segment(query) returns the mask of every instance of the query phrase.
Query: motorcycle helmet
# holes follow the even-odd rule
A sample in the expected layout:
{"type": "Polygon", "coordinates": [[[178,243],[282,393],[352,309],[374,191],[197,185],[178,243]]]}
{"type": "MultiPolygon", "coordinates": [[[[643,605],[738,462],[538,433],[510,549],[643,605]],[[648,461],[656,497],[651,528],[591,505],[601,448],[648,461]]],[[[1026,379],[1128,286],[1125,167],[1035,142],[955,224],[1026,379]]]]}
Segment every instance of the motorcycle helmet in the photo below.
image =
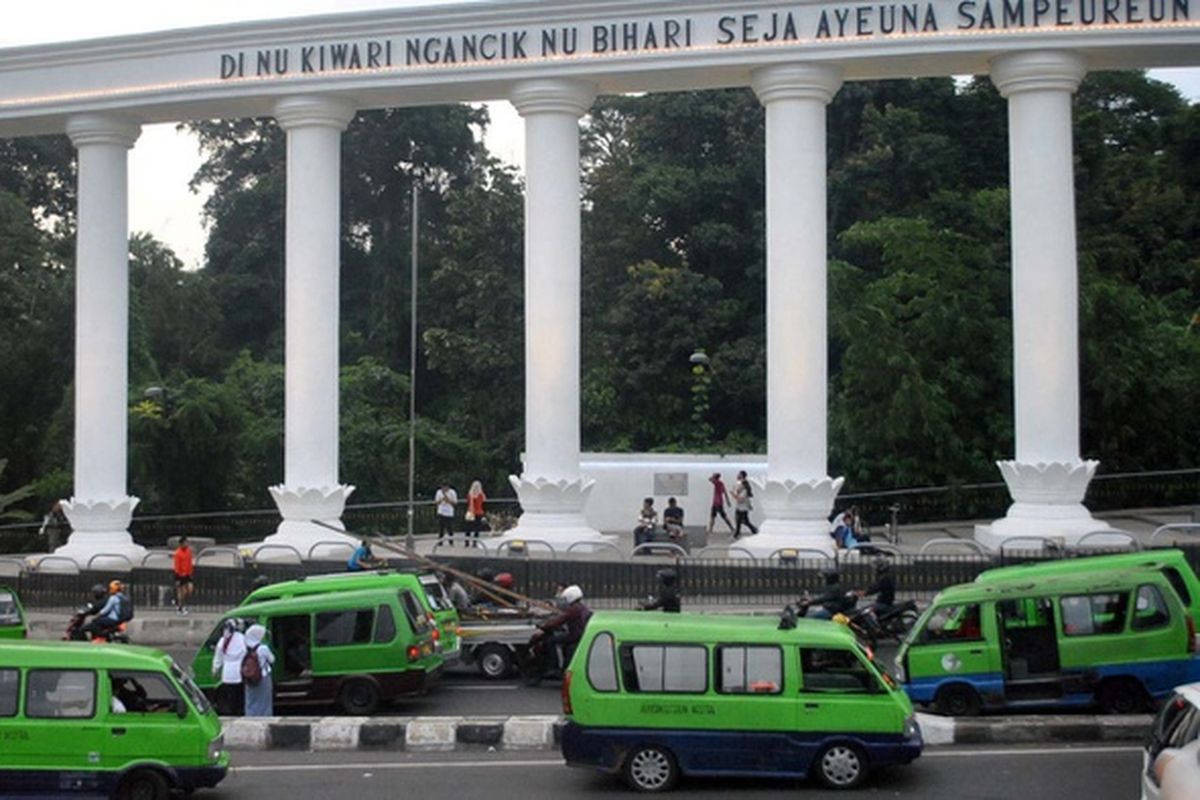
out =
{"type": "Polygon", "coordinates": [[[875,560],[874,565],[875,572],[878,577],[890,571],[891,565],[887,558],[882,557],[875,560]]]}
{"type": "Polygon", "coordinates": [[[825,581],[826,585],[832,585],[838,583],[840,579],[840,574],[837,568],[833,566],[829,566],[821,569],[821,574],[825,581]]]}
{"type": "Polygon", "coordinates": [[[96,584],[90,589],[95,600],[104,600],[108,594],[108,590],[104,584],[96,584]]]}
{"type": "Polygon", "coordinates": [[[119,592],[124,588],[122,582],[118,580],[112,580],[109,584],[108,589],[110,594],[115,594],[119,592]]]}
{"type": "Polygon", "coordinates": [[[663,586],[671,586],[675,584],[677,576],[675,571],[672,569],[663,569],[656,572],[656,577],[663,586]]]}
{"type": "Polygon", "coordinates": [[[584,595],[582,589],[577,585],[572,585],[563,590],[562,597],[565,603],[569,605],[582,600],[584,595]]]}
{"type": "Polygon", "coordinates": [[[494,583],[502,588],[511,590],[514,584],[514,578],[512,574],[507,572],[501,572],[494,579],[494,583]]]}

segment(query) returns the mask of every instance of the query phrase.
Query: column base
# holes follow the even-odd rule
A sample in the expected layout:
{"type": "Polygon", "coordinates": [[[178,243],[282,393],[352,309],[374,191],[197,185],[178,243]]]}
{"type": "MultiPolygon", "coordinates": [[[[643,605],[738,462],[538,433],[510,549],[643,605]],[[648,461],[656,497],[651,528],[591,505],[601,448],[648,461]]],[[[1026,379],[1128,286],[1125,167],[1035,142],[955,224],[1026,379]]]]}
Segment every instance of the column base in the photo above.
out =
{"type": "MultiPolygon", "coordinates": [[[[148,550],[136,544],[128,531],[132,518],[133,511],[140,502],[139,498],[128,496],[112,500],[84,500],[74,497],[62,501],[62,507],[71,525],[72,532],[65,545],[56,549],[52,555],[73,559],[82,570],[90,567],[96,569],[128,570],[130,566],[139,566],[148,550]]],[[[46,568],[53,570],[53,562],[49,562],[46,568]]]]}
{"type": "Polygon", "coordinates": [[[822,551],[831,555],[835,552],[835,544],[829,533],[829,518],[836,498],[844,482],[844,477],[831,478],[827,476],[810,480],[773,479],[769,476],[764,479],[751,481],[755,488],[755,498],[761,505],[765,518],[760,527],[760,533],[737,541],[735,545],[750,551],[758,558],[766,558],[780,548],[804,548],[822,551]]]}
{"type": "MultiPolygon", "coordinates": [[[[262,541],[262,545],[279,545],[296,549],[302,559],[308,559],[310,550],[317,544],[323,542],[339,542],[357,546],[360,540],[339,532],[346,530],[340,518],[348,498],[356,487],[348,485],[325,486],[316,488],[276,485],[268,488],[283,518],[276,532],[262,541]],[[332,531],[323,524],[338,529],[332,531]],[[315,524],[315,519],[324,525],[315,524]]],[[[256,560],[291,560],[283,547],[277,549],[267,548],[256,560]]]]}
{"type": "MultiPolygon", "coordinates": [[[[1095,519],[1081,502],[1099,461],[1072,461],[1026,464],[1014,461],[997,462],[1014,501],[1003,518],[989,525],[976,525],[974,536],[976,542],[997,551],[1006,539],[1023,536],[1048,538],[1060,546],[1072,546],[1088,533],[1115,531],[1108,523],[1095,519]]],[[[1096,537],[1087,541],[1099,547],[1125,545],[1129,540],[1120,534],[1109,537],[1096,537]]],[[[1041,549],[1042,545],[1035,541],[1012,543],[1017,549],[1041,549]]]]}
{"type": "Polygon", "coordinates": [[[559,555],[576,542],[589,542],[595,544],[613,543],[616,537],[606,536],[589,525],[583,513],[583,507],[595,483],[591,478],[556,479],[542,477],[510,476],[509,481],[516,491],[522,507],[522,514],[516,526],[490,542],[490,547],[504,542],[518,540],[547,542],[559,555]]]}

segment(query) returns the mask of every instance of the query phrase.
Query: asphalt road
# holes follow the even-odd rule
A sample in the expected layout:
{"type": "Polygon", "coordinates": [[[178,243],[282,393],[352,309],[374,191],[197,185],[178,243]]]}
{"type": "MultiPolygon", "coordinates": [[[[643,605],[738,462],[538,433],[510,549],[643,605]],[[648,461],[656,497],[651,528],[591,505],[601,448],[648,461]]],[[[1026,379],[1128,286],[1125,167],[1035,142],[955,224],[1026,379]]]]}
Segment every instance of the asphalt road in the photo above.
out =
{"type": "MultiPolygon", "coordinates": [[[[499,800],[634,796],[619,780],[605,774],[566,768],[558,757],[541,753],[291,753],[235,753],[235,767],[218,789],[196,794],[197,800],[293,798],[342,800],[351,795],[357,800],[393,800],[398,796],[499,800]]],[[[1138,796],[1140,750],[1130,746],[1081,747],[931,748],[914,764],[875,775],[861,791],[831,793],[811,783],[772,780],[686,779],[676,791],[681,798],[724,798],[732,795],[767,800],[783,792],[800,791],[800,797],[874,798],[890,797],[929,800],[1119,800],[1138,796]]]]}

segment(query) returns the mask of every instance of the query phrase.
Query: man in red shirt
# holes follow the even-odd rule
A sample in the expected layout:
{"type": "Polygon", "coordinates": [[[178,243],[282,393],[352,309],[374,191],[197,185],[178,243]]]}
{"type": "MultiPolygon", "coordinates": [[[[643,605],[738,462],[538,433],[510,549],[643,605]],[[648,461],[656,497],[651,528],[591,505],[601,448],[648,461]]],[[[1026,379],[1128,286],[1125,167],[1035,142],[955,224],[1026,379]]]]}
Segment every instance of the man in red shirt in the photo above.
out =
{"type": "Polygon", "coordinates": [[[173,555],[173,568],[176,586],[176,600],[177,614],[189,614],[186,604],[194,589],[193,579],[194,569],[193,553],[187,538],[183,536],[179,541],[178,546],[173,555]]]}
{"type": "Polygon", "coordinates": [[[719,515],[724,521],[732,534],[734,527],[726,513],[725,506],[730,498],[720,473],[713,473],[709,480],[713,484],[714,490],[707,530],[712,533],[715,523],[715,519],[719,515]]]}

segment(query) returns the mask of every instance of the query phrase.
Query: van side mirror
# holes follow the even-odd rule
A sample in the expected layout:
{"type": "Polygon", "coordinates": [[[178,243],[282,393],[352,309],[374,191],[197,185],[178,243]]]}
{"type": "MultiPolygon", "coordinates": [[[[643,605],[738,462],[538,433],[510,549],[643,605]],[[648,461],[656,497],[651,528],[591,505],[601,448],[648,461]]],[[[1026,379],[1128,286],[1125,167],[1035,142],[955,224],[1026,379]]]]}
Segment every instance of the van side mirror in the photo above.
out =
{"type": "Polygon", "coordinates": [[[189,710],[186,701],[181,698],[176,700],[175,707],[175,711],[179,719],[184,719],[188,716],[189,710]]]}

